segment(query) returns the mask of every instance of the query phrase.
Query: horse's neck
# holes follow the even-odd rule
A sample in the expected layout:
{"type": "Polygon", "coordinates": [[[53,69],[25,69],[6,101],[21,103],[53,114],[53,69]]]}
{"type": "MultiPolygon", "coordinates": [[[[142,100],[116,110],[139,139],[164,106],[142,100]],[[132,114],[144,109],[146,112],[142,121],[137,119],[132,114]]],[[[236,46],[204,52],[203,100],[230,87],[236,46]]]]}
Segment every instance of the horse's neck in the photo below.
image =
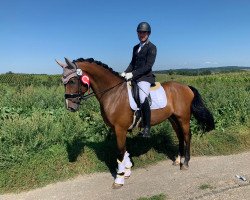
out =
{"type": "Polygon", "coordinates": [[[92,89],[97,96],[98,97],[100,96],[102,92],[112,88],[113,87],[114,87],[123,81],[122,80],[122,79],[114,74],[112,72],[105,68],[96,64],[97,63],[92,63],[90,64],[82,67],[82,70],[86,72],[89,75],[90,79],[90,84],[92,89]]]}

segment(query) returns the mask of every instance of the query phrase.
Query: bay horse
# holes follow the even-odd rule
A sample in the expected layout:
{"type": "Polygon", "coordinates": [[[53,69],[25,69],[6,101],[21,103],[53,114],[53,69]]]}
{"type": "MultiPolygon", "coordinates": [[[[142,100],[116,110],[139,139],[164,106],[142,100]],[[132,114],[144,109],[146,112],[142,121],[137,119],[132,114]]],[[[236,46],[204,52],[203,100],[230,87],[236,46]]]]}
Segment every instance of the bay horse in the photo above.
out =
{"type": "MultiPolygon", "coordinates": [[[[71,62],[69,59],[65,58],[65,63],[59,61],[55,61],[63,68],[63,75],[62,80],[65,86],[65,96],[66,108],[71,111],[76,111],[79,109],[80,101],[95,95],[100,104],[101,114],[105,123],[112,129],[116,136],[118,153],[117,155],[118,169],[116,177],[112,187],[116,189],[124,185],[124,178],[128,178],[131,173],[130,169],[132,165],[129,157],[129,153],[126,150],[126,136],[128,128],[131,126],[133,119],[133,110],[130,108],[126,80],[106,65],[99,61],[95,61],[93,58],[87,59],[80,58],[71,62]],[[90,94],[84,94],[91,88],[93,92],[90,94]]],[[[178,157],[173,164],[180,165],[180,169],[188,169],[190,157],[190,144],[191,140],[190,121],[192,113],[205,133],[215,128],[213,116],[204,104],[201,96],[195,87],[185,85],[174,81],[161,83],[161,84],[165,91],[167,99],[167,106],[161,109],[151,110],[151,124],[152,126],[160,123],[168,119],[176,133],[179,141],[178,157]]]]}

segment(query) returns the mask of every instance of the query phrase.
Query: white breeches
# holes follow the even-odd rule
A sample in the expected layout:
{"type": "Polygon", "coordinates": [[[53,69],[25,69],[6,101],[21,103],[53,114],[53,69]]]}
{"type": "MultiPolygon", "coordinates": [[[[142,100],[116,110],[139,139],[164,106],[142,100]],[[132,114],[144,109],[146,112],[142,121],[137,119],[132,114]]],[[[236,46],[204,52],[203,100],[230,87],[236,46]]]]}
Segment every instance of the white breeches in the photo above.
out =
{"type": "Polygon", "coordinates": [[[150,88],[151,84],[149,82],[143,81],[139,81],[137,85],[139,86],[139,90],[140,102],[141,104],[144,103],[146,96],[147,98],[150,92],[150,88]]]}

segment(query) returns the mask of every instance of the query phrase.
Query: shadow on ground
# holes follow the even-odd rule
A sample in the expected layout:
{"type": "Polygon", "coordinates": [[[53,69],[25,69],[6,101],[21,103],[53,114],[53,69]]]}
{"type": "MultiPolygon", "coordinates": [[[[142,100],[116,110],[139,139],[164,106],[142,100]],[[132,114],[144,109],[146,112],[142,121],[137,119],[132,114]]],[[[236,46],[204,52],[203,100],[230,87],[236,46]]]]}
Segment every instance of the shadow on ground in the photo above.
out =
{"type": "MultiPolygon", "coordinates": [[[[133,158],[139,157],[147,153],[150,149],[154,149],[158,153],[162,153],[172,160],[173,160],[177,154],[178,150],[178,146],[174,140],[174,134],[172,130],[168,133],[162,128],[158,129],[153,131],[151,138],[147,139],[136,136],[131,136],[127,137],[127,148],[133,163],[133,158]]],[[[114,134],[112,135],[110,134],[104,141],[100,142],[86,142],[81,138],[77,138],[72,142],[67,144],[67,149],[69,162],[75,162],[80,154],[84,151],[84,147],[86,146],[89,148],[93,149],[99,160],[105,163],[109,169],[112,174],[115,172],[117,166],[116,157],[117,153],[116,142],[116,138],[114,134]]]]}

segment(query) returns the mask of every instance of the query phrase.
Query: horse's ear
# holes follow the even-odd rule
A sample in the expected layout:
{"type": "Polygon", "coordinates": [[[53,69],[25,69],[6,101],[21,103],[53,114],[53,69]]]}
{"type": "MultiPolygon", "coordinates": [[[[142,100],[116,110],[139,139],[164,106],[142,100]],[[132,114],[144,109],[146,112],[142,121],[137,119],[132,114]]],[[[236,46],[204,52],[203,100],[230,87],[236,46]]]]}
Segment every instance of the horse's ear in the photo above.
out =
{"type": "Polygon", "coordinates": [[[70,59],[65,58],[65,62],[67,63],[69,70],[70,68],[75,69],[76,68],[75,64],[69,60],[70,59]]]}
{"type": "Polygon", "coordinates": [[[55,59],[55,60],[57,63],[59,65],[63,68],[65,68],[67,65],[64,63],[55,59]]]}

